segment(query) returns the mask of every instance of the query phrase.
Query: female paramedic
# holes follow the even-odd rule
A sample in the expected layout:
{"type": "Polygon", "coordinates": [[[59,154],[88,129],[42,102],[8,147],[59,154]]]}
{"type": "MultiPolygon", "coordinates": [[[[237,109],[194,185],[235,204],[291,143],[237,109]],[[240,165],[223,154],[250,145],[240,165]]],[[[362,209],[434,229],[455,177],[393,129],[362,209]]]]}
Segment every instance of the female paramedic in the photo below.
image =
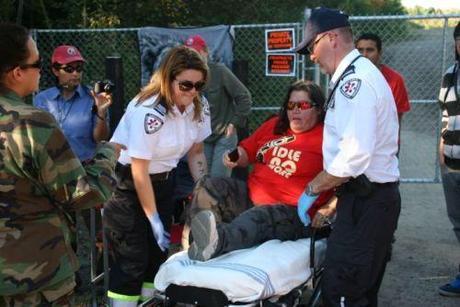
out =
{"type": "Polygon", "coordinates": [[[116,169],[119,182],[112,199],[105,204],[103,218],[109,243],[112,248],[113,263],[109,275],[110,281],[108,295],[111,306],[136,306],[139,300],[144,300],[152,296],[154,277],[159,267],[166,260],[169,243],[169,231],[173,209],[172,194],[174,183],[170,173],[176,166],[181,157],[187,154],[189,167],[193,177],[196,181],[207,172],[206,160],[203,152],[203,140],[211,134],[209,108],[207,102],[200,94],[208,78],[208,69],[198,53],[193,49],[182,46],[174,48],[167,54],[148,84],[129,104],[126,111],[114,133],[111,141],[127,146],[121,154],[116,169]]]}

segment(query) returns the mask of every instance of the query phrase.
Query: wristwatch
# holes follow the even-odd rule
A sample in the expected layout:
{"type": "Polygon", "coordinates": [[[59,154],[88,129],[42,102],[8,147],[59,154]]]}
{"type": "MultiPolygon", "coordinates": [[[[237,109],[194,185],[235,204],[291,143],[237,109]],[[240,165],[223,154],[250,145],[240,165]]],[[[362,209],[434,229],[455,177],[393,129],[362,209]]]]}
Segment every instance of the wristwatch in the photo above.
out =
{"type": "Polygon", "coordinates": [[[308,184],[305,190],[305,194],[309,196],[317,196],[320,194],[318,193],[313,193],[313,190],[311,185],[309,184],[308,184]]]}

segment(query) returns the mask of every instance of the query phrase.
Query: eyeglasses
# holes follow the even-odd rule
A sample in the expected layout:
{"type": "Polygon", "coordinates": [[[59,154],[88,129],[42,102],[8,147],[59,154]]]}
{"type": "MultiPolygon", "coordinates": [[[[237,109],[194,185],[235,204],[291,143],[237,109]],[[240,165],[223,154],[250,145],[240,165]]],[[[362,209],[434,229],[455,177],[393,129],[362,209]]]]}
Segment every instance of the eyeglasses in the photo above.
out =
{"type": "Polygon", "coordinates": [[[314,51],[314,49],[317,43],[319,43],[319,41],[327,35],[330,33],[325,33],[320,37],[307,47],[307,50],[311,55],[314,51]]]}
{"type": "Polygon", "coordinates": [[[287,106],[286,105],[287,110],[294,110],[294,108],[298,108],[301,110],[307,110],[312,108],[316,105],[308,101],[300,101],[296,102],[292,101],[288,101],[287,106]]]}
{"type": "Polygon", "coordinates": [[[75,72],[75,71],[79,73],[83,71],[83,65],[69,65],[65,66],[61,66],[57,68],[65,72],[70,74],[71,73],[75,72]]]}
{"type": "Polygon", "coordinates": [[[23,64],[19,65],[19,68],[23,69],[27,69],[34,68],[40,70],[42,69],[42,60],[40,57],[38,60],[33,63],[25,64],[23,64]]]}
{"type": "Polygon", "coordinates": [[[199,81],[195,83],[191,82],[193,81],[183,80],[175,80],[178,81],[179,89],[184,92],[186,92],[191,91],[194,87],[196,91],[201,91],[204,87],[206,83],[203,81],[199,81]]]}

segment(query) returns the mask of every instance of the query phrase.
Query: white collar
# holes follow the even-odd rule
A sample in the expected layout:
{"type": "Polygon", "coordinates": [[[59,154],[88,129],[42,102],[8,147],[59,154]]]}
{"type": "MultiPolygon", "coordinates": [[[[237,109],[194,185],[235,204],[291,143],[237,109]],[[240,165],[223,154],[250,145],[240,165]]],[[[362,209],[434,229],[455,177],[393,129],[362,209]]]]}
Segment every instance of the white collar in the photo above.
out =
{"type": "Polygon", "coordinates": [[[338,66],[331,78],[330,83],[335,84],[344,72],[355,58],[360,55],[359,51],[356,49],[354,49],[348,53],[341,61],[338,66]]]}

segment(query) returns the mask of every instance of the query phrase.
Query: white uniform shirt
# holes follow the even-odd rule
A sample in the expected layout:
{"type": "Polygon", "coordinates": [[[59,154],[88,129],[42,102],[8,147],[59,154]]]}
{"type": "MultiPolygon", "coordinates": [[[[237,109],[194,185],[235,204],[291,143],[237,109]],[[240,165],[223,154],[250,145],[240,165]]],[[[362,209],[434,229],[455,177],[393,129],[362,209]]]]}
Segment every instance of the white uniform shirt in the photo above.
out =
{"type": "Polygon", "coordinates": [[[131,163],[131,157],[146,160],[150,160],[149,171],[150,174],[160,173],[169,171],[176,167],[179,160],[187,153],[194,143],[200,143],[211,134],[210,116],[208,103],[203,96],[202,101],[203,107],[200,121],[193,121],[194,111],[194,104],[188,105],[182,115],[175,105],[167,115],[165,108],[156,102],[157,95],[148,99],[136,106],[137,99],[133,99],[129,104],[114,133],[111,141],[125,145],[128,149],[122,150],[118,161],[124,165],[131,163]]]}
{"type": "Polygon", "coordinates": [[[340,63],[331,79],[332,84],[339,83],[334,93],[325,117],[324,139],[323,144],[324,168],[329,174],[339,177],[356,177],[364,173],[370,181],[381,183],[398,181],[399,177],[398,159],[396,155],[398,148],[398,131],[399,127],[397,113],[393,96],[390,87],[377,67],[364,57],[359,58],[353,63],[351,68],[347,69],[352,61],[361,54],[354,48],[340,63]],[[339,80],[345,70],[344,76],[339,80]]]}

